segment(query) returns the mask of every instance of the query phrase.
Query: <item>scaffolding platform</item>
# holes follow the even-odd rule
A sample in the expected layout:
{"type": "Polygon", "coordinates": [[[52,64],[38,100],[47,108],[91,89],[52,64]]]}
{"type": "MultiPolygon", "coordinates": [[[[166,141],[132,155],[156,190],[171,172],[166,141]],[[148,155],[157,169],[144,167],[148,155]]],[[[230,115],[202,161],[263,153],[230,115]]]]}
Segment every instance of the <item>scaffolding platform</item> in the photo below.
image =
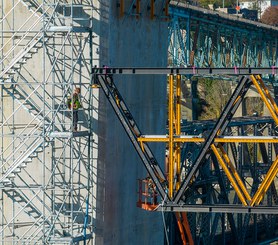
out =
{"type": "Polygon", "coordinates": [[[50,138],[67,138],[78,137],[82,137],[89,136],[89,131],[79,131],[75,132],[69,131],[62,132],[54,131],[55,132],[51,132],[49,135],[50,138]]]}
{"type": "Polygon", "coordinates": [[[85,241],[91,239],[92,239],[93,235],[90,233],[91,234],[86,234],[86,236],[82,235],[74,237],[55,237],[51,238],[50,243],[51,244],[73,244],[78,242],[85,241]]]}

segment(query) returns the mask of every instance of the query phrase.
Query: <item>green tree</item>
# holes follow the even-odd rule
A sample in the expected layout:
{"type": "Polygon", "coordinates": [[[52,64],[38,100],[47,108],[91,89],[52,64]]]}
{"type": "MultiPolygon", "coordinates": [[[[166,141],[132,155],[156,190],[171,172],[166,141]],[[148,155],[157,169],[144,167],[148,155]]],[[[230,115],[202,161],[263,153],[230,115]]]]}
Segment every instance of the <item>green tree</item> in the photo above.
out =
{"type": "MultiPolygon", "coordinates": [[[[197,0],[198,4],[202,7],[207,8],[209,4],[213,4],[214,8],[223,7],[223,0],[197,0]]],[[[236,0],[224,0],[224,7],[228,8],[230,7],[234,7],[236,4],[236,0]]]]}
{"type": "Polygon", "coordinates": [[[229,81],[216,80],[204,78],[200,78],[202,79],[199,79],[199,89],[198,87],[200,101],[203,101],[202,108],[203,109],[200,115],[199,114],[199,119],[207,120],[211,119],[215,119],[219,118],[220,115],[226,104],[232,93],[231,82],[229,81]]]}

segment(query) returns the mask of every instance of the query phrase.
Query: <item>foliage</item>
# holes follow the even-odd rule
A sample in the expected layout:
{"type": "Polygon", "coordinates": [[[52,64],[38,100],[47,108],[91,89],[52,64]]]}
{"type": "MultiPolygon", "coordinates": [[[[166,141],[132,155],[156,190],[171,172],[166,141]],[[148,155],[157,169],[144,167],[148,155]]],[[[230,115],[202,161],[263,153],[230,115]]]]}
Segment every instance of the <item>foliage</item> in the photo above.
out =
{"type": "Polygon", "coordinates": [[[268,8],[267,8],[263,14],[261,18],[261,22],[269,25],[274,25],[278,26],[278,6],[273,6],[268,8]]]}
{"type": "Polygon", "coordinates": [[[214,8],[223,7],[223,1],[224,1],[224,7],[232,7],[236,6],[236,0],[202,0],[198,0],[199,7],[200,6],[206,8],[207,8],[209,4],[213,4],[214,8]]]}
{"type": "Polygon", "coordinates": [[[219,118],[220,115],[232,93],[231,82],[229,81],[215,80],[204,78],[200,78],[199,81],[199,94],[200,100],[206,101],[203,104],[203,111],[198,118],[207,120],[210,119],[215,119],[219,118]]]}
{"type": "MultiPolygon", "coordinates": [[[[218,119],[225,106],[230,98],[232,94],[232,89],[233,85],[231,81],[216,80],[205,78],[199,78],[198,83],[198,90],[199,102],[202,109],[198,108],[199,114],[199,119],[203,120],[218,119]]],[[[260,97],[248,97],[244,99],[242,106],[243,114],[250,116],[254,115],[261,116],[263,113],[263,103],[260,97]]]]}
{"type": "Polygon", "coordinates": [[[263,109],[264,105],[262,99],[259,97],[248,97],[246,98],[245,99],[245,105],[246,115],[254,115],[261,116],[263,113],[263,109]]]}

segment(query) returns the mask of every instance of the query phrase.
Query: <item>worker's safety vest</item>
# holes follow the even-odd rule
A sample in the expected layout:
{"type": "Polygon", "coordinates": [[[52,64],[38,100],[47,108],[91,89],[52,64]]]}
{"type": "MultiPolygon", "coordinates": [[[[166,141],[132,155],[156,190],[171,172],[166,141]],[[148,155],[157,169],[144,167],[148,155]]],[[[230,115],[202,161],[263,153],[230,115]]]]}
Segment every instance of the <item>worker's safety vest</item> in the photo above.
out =
{"type": "Polygon", "coordinates": [[[73,109],[76,110],[77,110],[82,107],[80,102],[79,100],[79,96],[75,94],[72,99],[73,99],[73,104],[71,98],[68,98],[68,107],[71,109],[73,105],[73,109]]]}

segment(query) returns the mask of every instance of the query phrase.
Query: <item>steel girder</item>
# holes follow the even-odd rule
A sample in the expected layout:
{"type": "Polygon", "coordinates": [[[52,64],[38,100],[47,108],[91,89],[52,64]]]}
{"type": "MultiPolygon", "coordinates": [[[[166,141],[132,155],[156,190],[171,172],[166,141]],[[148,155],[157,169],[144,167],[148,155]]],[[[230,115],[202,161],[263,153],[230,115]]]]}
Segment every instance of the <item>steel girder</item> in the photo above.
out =
{"type": "MultiPolygon", "coordinates": [[[[277,120],[277,107],[259,76],[242,77],[234,93],[217,122],[211,122],[200,126],[193,124],[189,127],[182,128],[174,127],[169,134],[172,139],[172,143],[167,138],[142,135],[118,90],[113,82],[112,73],[133,74],[148,74],[148,69],[124,68],[108,68],[103,70],[98,69],[99,82],[141,158],[151,178],[156,185],[160,197],[158,201],[159,205],[151,207],[157,211],[174,212],[188,212],[186,216],[187,222],[183,226],[183,230],[190,224],[190,233],[194,242],[211,241],[211,244],[223,243],[227,240],[239,241],[236,243],[255,242],[275,237],[278,224],[275,214],[277,214],[277,194],[275,178],[277,171],[277,162],[273,154],[273,149],[277,142],[274,124],[277,120]],[[263,100],[268,106],[273,118],[251,118],[232,121],[232,116],[251,84],[259,86],[263,100]],[[179,172],[172,171],[170,175],[175,175],[166,181],[162,170],[152,155],[150,149],[147,145],[147,141],[166,142],[173,147],[172,154],[177,154],[180,145],[180,155],[181,163],[179,172]],[[175,134],[192,130],[196,133],[189,140],[175,134]],[[171,186],[169,182],[180,179],[176,174],[180,174],[182,181],[177,189],[175,181],[171,186]],[[183,147],[187,156],[183,156],[183,147]],[[165,200],[166,193],[170,193],[165,200]],[[232,140],[231,135],[237,138],[232,140]],[[267,143],[267,139],[273,140],[267,143]],[[159,203],[164,199],[163,204],[159,203]],[[198,135],[202,133],[202,138],[198,135]],[[171,193],[170,188],[174,188],[171,193]]],[[[168,121],[177,124],[179,116],[175,114],[177,118],[168,121]]],[[[169,108],[176,113],[177,105],[170,107],[169,103],[169,108]]],[[[176,163],[174,157],[172,169],[175,169],[176,163]]],[[[177,223],[181,222],[179,213],[177,223]]],[[[173,83],[173,73],[170,77],[173,83]]],[[[181,78],[177,75],[177,82],[181,78]]]]}

